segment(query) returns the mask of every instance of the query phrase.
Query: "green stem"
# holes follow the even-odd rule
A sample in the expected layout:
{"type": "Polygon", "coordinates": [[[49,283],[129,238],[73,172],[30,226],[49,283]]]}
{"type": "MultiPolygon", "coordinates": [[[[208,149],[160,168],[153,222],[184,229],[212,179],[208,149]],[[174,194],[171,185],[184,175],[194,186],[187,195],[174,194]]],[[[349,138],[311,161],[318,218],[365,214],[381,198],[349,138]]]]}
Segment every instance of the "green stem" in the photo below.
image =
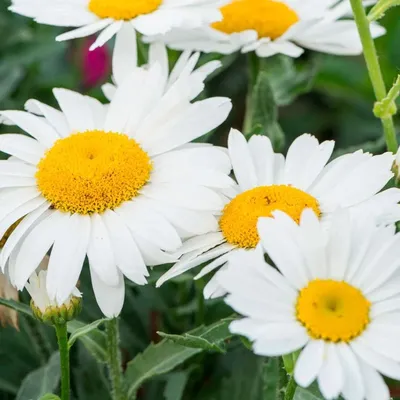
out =
{"type": "MultiPolygon", "coordinates": [[[[363,5],[361,0],[350,0],[358,30],[362,44],[365,58],[369,74],[373,87],[376,99],[381,102],[385,97],[387,93],[380,66],[374,42],[371,34],[369,22],[363,5]]],[[[385,138],[388,150],[396,154],[398,147],[394,125],[392,117],[387,117],[382,119],[382,126],[383,124],[385,138]]]]}
{"type": "Polygon", "coordinates": [[[251,133],[252,125],[251,127],[252,120],[251,122],[252,114],[252,97],[253,89],[257,81],[259,71],[260,67],[260,62],[258,57],[255,52],[251,52],[247,54],[248,72],[248,87],[246,101],[245,118],[244,116],[243,133],[246,135],[251,133]]]}
{"type": "Polygon", "coordinates": [[[285,395],[284,400],[292,400],[294,397],[296,391],[297,385],[293,374],[292,374],[287,385],[285,395]]]}
{"type": "Polygon", "coordinates": [[[118,319],[114,318],[106,322],[107,344],[108,358],[108,362],[109,374],[112,386],[112,396],[113,400],[124,400],[127,398],[123,390],[122,383],[123,385],[122,379],[121,356],[119,346],[119,332],[118,319]]]}
{"type": "Polygon", "coordinates": [[[70,377],[69,354],[68,340],[67,327],[67,323],[53,325],[56,326],[55,327],[60,355],[61,375],[61,400],[70,400],[70,377]]]}

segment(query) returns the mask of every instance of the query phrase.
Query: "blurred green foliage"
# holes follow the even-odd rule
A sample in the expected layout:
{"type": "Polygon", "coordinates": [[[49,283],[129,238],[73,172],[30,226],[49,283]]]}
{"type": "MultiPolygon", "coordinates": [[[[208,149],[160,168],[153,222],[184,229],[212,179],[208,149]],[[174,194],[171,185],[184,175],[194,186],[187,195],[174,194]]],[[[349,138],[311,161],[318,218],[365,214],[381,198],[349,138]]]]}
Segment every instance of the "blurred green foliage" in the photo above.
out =
{"type": "MultiPolygon", "coordinates": [[[[273,83],[269,89],[280,107],[274,111],[285,135],[286,145],[303,132],[314,133],[320,140],[333,139],[337,142],[336,149],[341,153],[361,147],[367,150],[381,152],[384,148],[380,122],[374,118],[372,111],[374,97],[362,57],[340,57],[307,52],[298,60],[284,60],[288,68],[275,68],[277,60],[263,60],[265,74],[270,74],[273,83]],[[293,74],[301,79],[293,85],[293,74]]],[[[6,10],[7,2],[0,0],[0,109],[22,109],[27,99],[34,98],[55,106],[51,90],[55,87],[66,87],[104,99],[99,86],[90,89],[84,88],[82,64],[83,40],[57,44],[54,39],[61,29],[37,24],[30,20],[10,13],[6,10]]],[[[279,390],[266,383],[265,376],[282,375],[282,367],[277,360],[265,360],[255,356],[242,345],[240,339],[236,338],[223,343],[223,349],[229,350],[228,354],[193,352],[192,357],[174,370],[144,383],[138,393],[138,399],[196,400],[267,399],[280,400],[279,390]]],[[[128,282],[126,300],[120,323],[124,366],[152,343],[160,341],[157,331],[179,334],[192,330],[196,325],[197,300],[191,274],[186,274],[156,290],[153,283],[165,268],[154,269],[150,284],[144,287],[131,286],[128,282]]],[[[20,316],[20,331],[0,327],[0,399],[32,400],[24,394],[24,388],[39,379],[45,379],[57,356],[52,328],[43,326],[27,316],[20,316]]],[[[223,95],[232,98],[234,107],[228,121],[208,138],[215,144],[225,145],[229,126],[241,128],[243,124],[248,80],[247,58],[244,54],[221,57],[224,67],[208,80],[206,90],[202,96],[223,95]]],[[[72,391],[75,399],[94,400],[109,400],[108,385],[104,364],[99,363],[83,342],[78,341],[71,349],[72,371],[72,391]]],[[[400,7],[390,10],[381,21],[387,29],[387,35],[377,40],[379,55],[387,85],[391,84],[400,71],[400,7]]],[[[82,321],[91,322],[102,317],[92,294],[88,273],[85,267],[80,288],[85,294],[82,321]]],[[[230,315],[231,311],[219,300],[207,301],[204,325],[210,325],[230,315]]],[[[295,400],[319,400],[318,394],[298,389],[295,400]]],[[[58,383],[53,380],[40,387],[43,394],[53,390],[58,383]]],[[[205,62],[217,55],[203,55],[200,62],[205,62]]],[[[10,127],[0,125],[0,132],[10,132],[10,127]]],[[[170,52],[171,60],[177,59],[177,52],[170,52]]],[[[21,300],[28,303],[27,295],[23,292],[21,300]]],[[[265,123],[257,116],[259,125],[265,123]]],[[[142,57],[144,62],[145,48],[142,57]]]]}

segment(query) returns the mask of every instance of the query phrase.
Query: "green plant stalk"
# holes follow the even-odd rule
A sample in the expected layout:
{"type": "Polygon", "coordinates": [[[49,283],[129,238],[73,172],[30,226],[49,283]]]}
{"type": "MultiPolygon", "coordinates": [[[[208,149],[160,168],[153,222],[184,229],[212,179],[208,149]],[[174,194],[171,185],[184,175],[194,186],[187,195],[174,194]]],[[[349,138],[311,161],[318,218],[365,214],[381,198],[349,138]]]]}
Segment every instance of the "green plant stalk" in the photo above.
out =
{"type": "Polygon", "coordinates": [[[291,375],[288,383],[286,389],[284,400],[292,400],[294,397],[296,391],[297,385],[293,374],[291,375]]]}
{"type": "MultiPolygon", "coordinates": [[[[355,20],[363,47],[363,50],[371,82],[374,90],[375,96],[378,101],[382,101],[386,96],[387,93],[380,66],[374,42],[371,34],[369,22],[363,5],[361,0],[350,0],[355,20]]],[[[388,150],[394,153],[397,152],[398,145],[392,116],[381,118],[384,131],[385,138],[388,150]]]]}
{"type": "Polygon", "coordinates": [[[69,353],[68,342],[67,325],[66,323],[54,325],[56,332],[58,343],[59,350],[60,354],[61,376],[61,400],[70,400],[70,376],[69,353]]]}
{"type": "Polygon", "coordinates": [[[121,363],[121,356],[119,346],[119,334],[118,319],[114,317],[106,322],[107,345],[108,359],[108,364],[109,374],[111,382],[112,388],[112,396],[113,400],[126,400],[127,397],[123,389],[123,381],[121,363]]]}
{"type": "Polygon", "coordinates": [[[248,86],[246,100],[245,110],[245,114],[243,126],[243,134],[247,135],[251,133],[252,126],[251,125],[251,121],[253,106],[253,98],[252,93],[253,95],[253,89],[257,81],[259,71],[260,67],[260,61],[258,57],[255,52],[251,52],[247,54],[248,74],[248,86]]]}

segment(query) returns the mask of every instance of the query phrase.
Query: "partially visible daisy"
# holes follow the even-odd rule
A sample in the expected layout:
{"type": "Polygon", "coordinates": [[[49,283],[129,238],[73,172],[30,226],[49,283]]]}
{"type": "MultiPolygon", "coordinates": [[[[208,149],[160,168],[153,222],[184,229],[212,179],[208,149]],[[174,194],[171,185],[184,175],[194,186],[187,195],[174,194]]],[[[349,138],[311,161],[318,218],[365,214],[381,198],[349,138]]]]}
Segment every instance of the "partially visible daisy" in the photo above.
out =
{"type": "Polygon", "coordinates": [[[215,189],[228,188],[233,184],[229,175],[231,167],[228,155],[222,149],[208,145],[188,144],[223,123],[232,107],[228,98],[211,98],[193,103],[188,102],[188,93],[193,89],[186,78],[178,79],[165,94],[160,84],[163,78],[159,64],[147,70],[136,68],[117,90],[111,103],[106,106],[94,99],[65,89],[53,89],[61,111],[34,100],[28,102],[27,107],[32,112],[10,111],[0,112],[0,116],[14,123],[31,136],[16,134],[4,134],[0,136],[0,150],[14,157],[0,162],[0,186],[6,189],[0,193],[0,236],[16,221],[23,218],[5,243],[0,259],[3,268],[10,257],[16,252],[16,259],[10,266],[14,282],[18,289],[22,289],[46,253],[51,249],[47,278],[47,291],[50,299],[62,304],[77,283],[86,255],[88,258],[94,292],[101,309],[106,316],[118,316],[123,304],[125,287],[124,276],[138,284],[146,284],[147,266],[167,263],[175,259],[165,252],[174,252],[182,245],[181,237],[197,235],[216,229],[217,223],[214,212],[222,207],[223,202],[215,189]]]}
{"type": "MultiPolygon", "coordinates": [[[[347,19],[341,19],[351,12],[350,2],[346,0],[231,0],[221,8],[223,19],[206,26],[189,30],[181,28],[172,30],[165,35],[146,38],[147,41],[158,40],[163,40],[172,48],[181,50],[185,49],[228,54],[238,51],[245,53],[253,51],[260,57],[267,57],[277,54],[284,54],[291,57],[298,57],[307,49],[339,55],[352,55],[361,54],[362,48],[355,21],[347,19]]],[[[385,33],[385,29],[377,24],[371,24],[372,37],[377,37],[385,33]]]]}
{"type": "Polygon", "coordinates": [[[305,210],[302,214],[298,225],[286,214],[276,211],[273,218],[261,218],[258,225],[261,242],[277,269],[271,267],[264,261],[263,252],[237,252],[227,269],[220,274],[219,281],[229,294],[224,301],[245,317],[230,324],[231,332],[248,337],[253,343],[253,351],[258,355],[274,357],[300,351],[294,371],[294,378],[300,386],[307,387],[316,379],[324,399],[332,400],[342,396],[346,400],[390,400],[389,390],[381,375],[400,380],[400,355],[398,343],[398,334],[400,326],[400,235],[391,227],[376,227],[372,219],[352,219],[346,210],[334,215],[332,224],[327,229],[312,210],[305,210]]]}
{"type": "MultiPolygon", "coordinates": [[[[0,298],[17,301],[19,300],[18,291],[13,287],[9,281],[8,277],[4,274],[0,272],[0,298]]],[[[4,328],[7,324],[14,327],[16,329],[18,329],[18,316],[17,311],[5,306],[0,305],[0,323],[4,328]]]]}
{"type": "MultiPolygon", "coordinates": [[[[202,82],[213,72],[221,66],[221,62],[216,60],[207,63],[196,69],[195,68],[201,54],[188,51],[183,52],[175,64],[173,69],[169,72],[169,61],[166,46],[160,42],[155,42],[149,46],[149,57],[148,64],[143,68],[149,68],[157,63],[161,66],[163,79],[160,83],[165,93],[176,81],[180,77],[189,77],[195,82],[199,81],[202,82]]],[[[105,84],[102,88],[106,97],[111,100],[115,92],[117,86],[122,84],[126,77],[130,75],[133,70],[138,67],[137,52],[137,44],[133,27],[126,24],[120,31],[117,36],[112,60],[113,70],[113,84],[105,84]]],[[[191,92],[189,100],[191,100],[199,94],[198,90],[191,92]]],[[[189,83],[195,89],[198,85],[189,83]]]]}
{"type": "Polygon", "coordinates": [[[93,0],[12,0],[12,5],[8,8],[14,12],[32,18],[39,23],[57,26],[78,28],[58,36],[56,40],[61,41],[88,36],[101,31],[96,42],[92,45],[91,49],[101,46],[109,40],[126,24],[130,24],[140,33],[148,35],[163,34],[175,27],[190,29],[221,20],[222,16],[219,7],[224,4],[224,0],[93,0]]]}
{"type": "MultiPolygon", "coordinates": [[[[289,148],[286,158],[281,154],[274,153],[269,138],[255,135],[247,143],[245,137],[238,131],[232,129],[227,143],[234,172],[238,185],[226,193],[225,206],[220,210],[219,227],[218,231],[192,238],[185,242],[181,250],[182,256],[179,262],[159,279],[158,285],[180,274],[201,264],[214,260],[203,269],[194,279],[198,279],[224,265],[237,250],[242,249],[253,250],[259,243],[259,236],[257,232],[257,222],[259,217],[270,216],[273,211],[280,210],[289,214],[298,223],[302,212],[306,208],[310,208],[327,225],[333,213],[339,209],[350,209],[353,214],[363,215],[381,224],[389,224],[400,219],[400,189],[392,188],[379,193],[393,175],[391,169],[394,158],[392,152],[376,156],[360,151],[342,156],[327,164],[334,147],[334,141],[327,141],[320,144],[316,138],[308,134],[298,137],[289,148]]],[[[205,298],[222,296],[226,291],[218,284],[217,273],[205,287],[205,298]]]]}
{"type": "Polygon", "coordinates": [[[31,297],[33,303],[35,307],[37,307],[42,314],[46,313],[47,310],[53,307],[60,307],[64,304],[68,305],[73,297],[81,298],[83,296],[75,286],[69,296],[61,303],[54,299],[50,298],[47,292],[46,285],[47,271],[42,269],[37,274],[36,270],[31,276],[28,282],[25,287],[31,297]]]}

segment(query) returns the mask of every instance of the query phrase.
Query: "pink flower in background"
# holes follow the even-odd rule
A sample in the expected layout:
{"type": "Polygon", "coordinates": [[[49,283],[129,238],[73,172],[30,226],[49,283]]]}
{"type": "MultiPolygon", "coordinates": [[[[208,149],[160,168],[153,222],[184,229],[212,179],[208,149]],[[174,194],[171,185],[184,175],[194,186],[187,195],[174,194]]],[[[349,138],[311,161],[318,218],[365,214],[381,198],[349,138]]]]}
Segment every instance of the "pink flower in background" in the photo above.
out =
{"type": "Polygon", "coordinates": [[[81,52],[82,50],[82,64],[83,86],[86,88],[90,88],[94,87],[103,82],[108,78],[110,70],[110,53],[107,46],[103,46],[92,51],[89,51],[90,46],[94,43],[95,39],[94,37],[90,37],[85,40],[81,52]]]}

